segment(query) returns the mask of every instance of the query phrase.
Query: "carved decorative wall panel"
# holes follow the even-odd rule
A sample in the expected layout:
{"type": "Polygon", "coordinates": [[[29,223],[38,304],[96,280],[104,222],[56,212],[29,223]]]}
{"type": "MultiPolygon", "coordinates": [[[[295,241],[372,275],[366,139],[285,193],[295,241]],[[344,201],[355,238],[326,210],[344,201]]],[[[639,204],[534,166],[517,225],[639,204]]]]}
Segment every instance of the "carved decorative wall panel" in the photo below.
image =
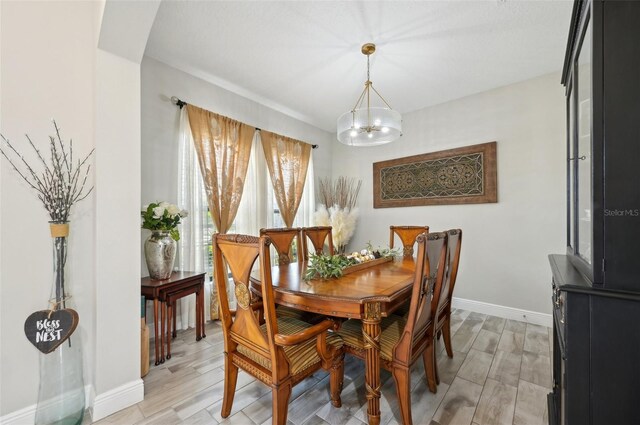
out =
{"type": "Polygon", "coordinates": [[[497,198],[496,142],[482,144],[373,163],[374,208],[453,204],[495,203],[497,198]]]}

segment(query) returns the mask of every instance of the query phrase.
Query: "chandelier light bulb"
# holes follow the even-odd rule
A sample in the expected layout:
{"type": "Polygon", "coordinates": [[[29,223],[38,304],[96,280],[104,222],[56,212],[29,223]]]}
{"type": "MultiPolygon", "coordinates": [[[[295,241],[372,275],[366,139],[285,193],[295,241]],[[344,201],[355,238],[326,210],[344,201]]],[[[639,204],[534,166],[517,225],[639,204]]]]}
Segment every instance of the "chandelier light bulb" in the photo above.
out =
{"type": "Polygon", "coordinates": [[[387,127],[382,127],[381,130],[383,133],[387,133],[389,132],[389,128],[387,127]]]}
{"type": "Polygon", "coordinates": [[[368,138],[373,138],[373,133],[369,132],[368,134],[368,138]]]}
{"type": "Polygon", "coordinates": [[[380,119],[376,119],[374,122],[375,127],[376,126],[379,126],[381,124],[381,120],[380,119]]]}
{"type": "Polygon", "coordinates": [[[356,130],[352,130],[350,133],[350,136],[353,137],[357,136],[357,134],[358,134],[356,130]]]}

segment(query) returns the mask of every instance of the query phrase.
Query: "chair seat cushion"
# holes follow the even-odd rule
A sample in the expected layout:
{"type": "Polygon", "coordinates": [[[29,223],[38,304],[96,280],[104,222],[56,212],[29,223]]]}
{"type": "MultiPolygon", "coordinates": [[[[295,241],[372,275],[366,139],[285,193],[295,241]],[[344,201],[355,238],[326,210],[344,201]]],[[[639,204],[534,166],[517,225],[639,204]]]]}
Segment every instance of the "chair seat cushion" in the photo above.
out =
{"type": "MultiPolygon", "coordinates": [[[[316,345],[317,338],[313,337],[305,342],[294,346],[287,346],[283,348],[290,365],[290,370],[291,374],[295,375],[322,361],[317,352],[316,345]]],[[[278,333],[285,335],[295,334],[303,331],[311,327],[312,325],[291,317],[277,317],[278,329],[278,333]]],[[[238,345],[237,351],[264,367],[268,369],[272,369],[270,360],[242,345],[238,345]]],[[[342,338],[336,334],[329,332],[327,336],[327,344],[333,345],[337,348],[341,348],[343,344],[342,338]]],[[[262,331],[266,336],[266,324],[261,326],[262,331]]]]}
{"type": "MultiPolygon", "coordinates": [[[[406,321],[405,317],[394,315],[382,318],[381,325],[380,346],[381,344],[380,357],[386,360],[391,361],[393,357],[393,349],[400,338],[405,327],[406,321]]],[[[362,324],[361,320],[351,319],[344,322],[338,334],[343,338],[344,344],[350,347],[362,350],[364,347],[364,339],[362,333],[362,324]]]]}

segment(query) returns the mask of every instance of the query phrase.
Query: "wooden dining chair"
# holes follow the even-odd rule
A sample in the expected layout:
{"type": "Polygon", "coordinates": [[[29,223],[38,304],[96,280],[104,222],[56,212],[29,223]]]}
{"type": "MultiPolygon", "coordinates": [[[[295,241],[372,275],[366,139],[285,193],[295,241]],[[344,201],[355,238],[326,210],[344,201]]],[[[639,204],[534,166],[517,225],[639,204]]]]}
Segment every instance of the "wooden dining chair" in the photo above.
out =
{"type": "Polygon", "coordinates": [[[416,238],[422,233],[429,233],[429,226],[391,226],[390,228],[390,239],[389,246],[391,250],[394,246],[395,235],[397,234],[403,245],[403,256],[413,256],[414,252],[414,246],[416,242],[416,238]]]}
{"type": "Polygon", "coordinates": [[[285,265],[290,263],[294,259],[299,262],[302,257],[302,248],[300,236],[300,228],[271,228],[267,229],[264,228],[260,229],[260,236],[269,236],[275,249],[277,253],[279,265],[285,265]],[[293,253],[295,240],[295,254],[293,253]]]}
{"type": "Polygon", "coordinates": [[[231,412],[239,368],[261,381],[272,388],[272,424],[285,425],[287,421],[288,402],[291,396],[292,387],[321,368],[330,371],[330,394],[332,405],[341,407],[340,395],[343,381],[344,365],[343,341],[336,333],[327,332],[336,325],[332,321],[326,320],[313,326],[292,318],[276,318],[269,249],[272,240],[268,236],[226,235],[217,234],[213,236],[215,281],[217,286],[224,340],[225,372],[224,390],[221,417],[226,418],[231,412]],[[252,300],[249,287],[250,276],[254,263],[259,260],[262,297],[260,301],[252,300]],[[230,310],[226,286],[227,276],[225,261],[231,272],[238,308],[234,311],[230,310]],[[261,325],[255,312],[264,309],[265,323],[261,325]]]}
{"type": "MultiPolygon", "coordinates": [[[[410,366],[422,356],[429,390],[434,393],[437,391],[437,369],[434,346],[436,314],[444,276],[447,244],[447,234],[443,232],[419,235],[416,240],[418,247],[415,275],[411,297],[410,310],[408,316],[391,315],[382,319],[380,336],[379,340],[381,367],[391,371],[395,381],[403,423],[407,425],[412,425],[411,411],[410,366]],[[429,261],[428,252],[432,252],[438,260],[435,264],[429,261]]],[[[343,324],[339,332],[344,341],[346,352],[361,358],[365,358],[367,345],[377,342],[364,340],[361,321],[350,319],[343,324]]]]}
{"type": "MultiPolygon", "coordinates": [[[[392,250],[394,246],[395,236],[397,234],[403,245],[403,257],[411,257],[414,253],[414,246],[416,242],[416,239],[420,234],[429,232],[429,226],[390,226],[390,239],[389,246],[392,250]]],[[[407,315],[409,311],[409,300],[400,306],[395,312],[395,314],[402,315],[407,315]]]]}
{"type": "Polygon", "coordinates": [[[462,229],[452,229],[445,232],[448,234],[447,257],[447,269],[443,283],[442,294],[439,300],[436,329],[438,338],[442,334],[445,347],[448,356],[453,358],[453,351],[451,341],[450,323],[451,313],[452,297],[455,285],[460,257],[462,237],[462,229]]]}
{"type": "MultiPolygon", "coordinates": [[[[303,255],[304,250],[304,245],[301,241],[301,228],[274,228],[266,229],[264,228],[260,230],[260,236],[268,236],[271,240],[273,248],[274,247],[278,257],[278,265],[282,266],[290,264],[292,257],[299,261],[306,256],[303,255]],[[294,248],[294,242],[295,241],[296,253],[294,256],[292,252],[294,248]]],[[[313,321],[312,319],[318,320],[315,315],[300,310],[281,305],[277,307],[277,316],[286,316],[309,322],[313,321]]]]}
{"type": "Polygon", "coordinates": [[[327,253],[330,255],[334,255],[334,250],[332,232],[332,226],[316,226],[314,227],[303,227],[301,234],[303,246],[304,258],[306,261],[309,257],[310,252],[308,244],[310,240],[314,250],[310,253],[319,254],[324,252],[325,241],[328,245],[328,249],[327,253]]]}

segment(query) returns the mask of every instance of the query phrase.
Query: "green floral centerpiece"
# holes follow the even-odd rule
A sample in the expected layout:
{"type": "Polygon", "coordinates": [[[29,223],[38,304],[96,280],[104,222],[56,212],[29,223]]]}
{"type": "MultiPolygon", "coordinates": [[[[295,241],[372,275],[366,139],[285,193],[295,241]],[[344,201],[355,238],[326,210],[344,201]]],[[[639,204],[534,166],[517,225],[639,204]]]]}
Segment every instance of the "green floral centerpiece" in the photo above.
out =
{"type": "Polygon", "coordinates": [[[395,250],[387,248],[381,249],[373,249],[369,242],[368,248],[363,250],[346,255],[340,254],[336,255],[316,254],[310,254],[308,264],[304,276],[304,280],[310,280],[316,278],[327,279],[341,277],[344,273],[346,268],[352,266],[383,258],[392,258],[399,254],[399,250],[395,250]]]}
{"type": "Polygon", "coordinates": [[[144,246],[145,258],[150,277],[157,280],[168,279],[171,275],[176,253],[176,243],[180,238],[180,234],[177,228],[183,218],[188,217],[188,211],[179,209],[176,205],[166,202],[153,202],[143,208],[141,212],[142,221],[142,228],[151,230],[152,234],[145,242],[144,246]]]}
{"type": "Polygon", "coordinates": [[[350,259],[343,255],[310,254],[308,264],[304,276],[304,280],[310,280],[318,277],[323,279],[334,278],[342,276],[344,268],[350,265],[355,264],[354,260],[350,259]]]}

